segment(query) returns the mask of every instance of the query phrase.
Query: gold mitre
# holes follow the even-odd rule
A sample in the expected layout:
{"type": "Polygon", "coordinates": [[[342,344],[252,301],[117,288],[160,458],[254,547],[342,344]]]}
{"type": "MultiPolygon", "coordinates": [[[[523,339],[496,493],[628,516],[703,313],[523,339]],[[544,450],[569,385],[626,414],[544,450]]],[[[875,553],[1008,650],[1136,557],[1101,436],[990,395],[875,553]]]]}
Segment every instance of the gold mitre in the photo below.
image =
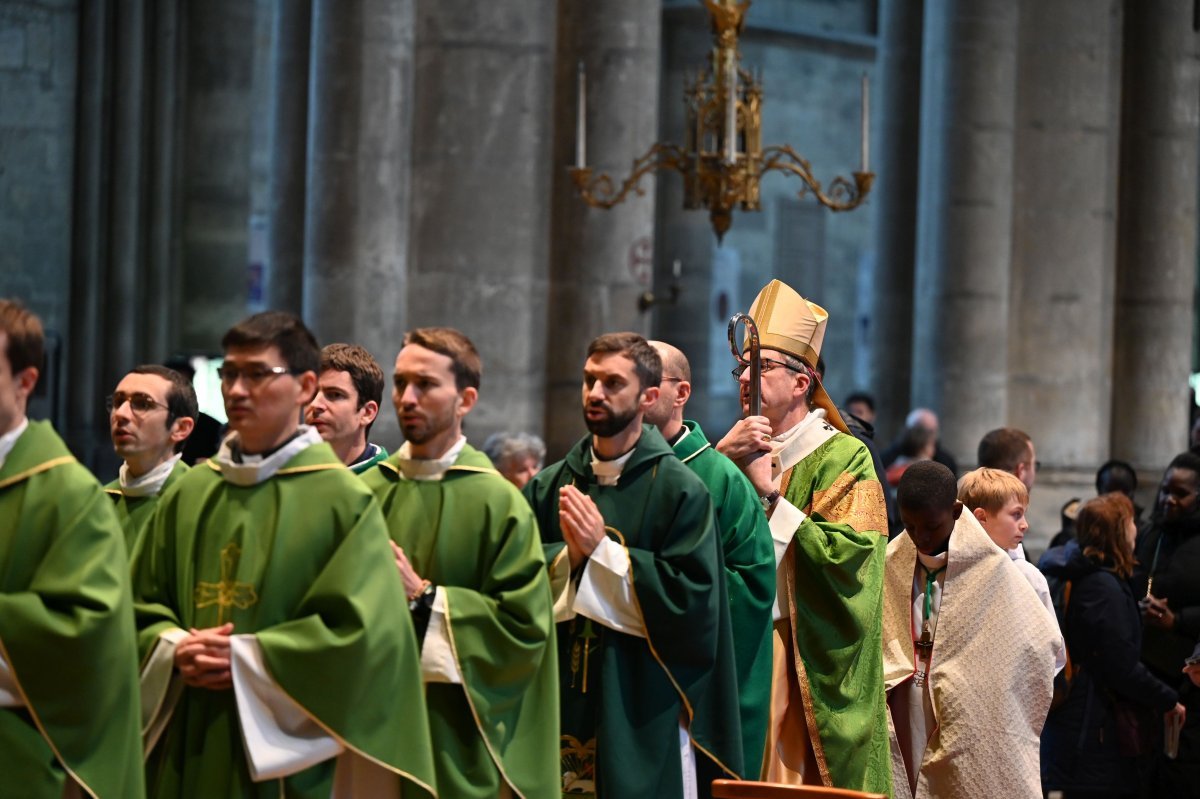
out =
{"type": "MultiPolygon", "coordinates": [[[[779,351],[795,356],[812,368],[815,374],[829,316],[824,308],[803,298],[795,290],[777,279],[773,279],[761,290],[751,306],[749,314],[757,326],[761,348],[779,351]]],[[[827,421],[842,432],[850,432],[818,378],[812,397],[813,405],[825,410],[827,421]]]]}

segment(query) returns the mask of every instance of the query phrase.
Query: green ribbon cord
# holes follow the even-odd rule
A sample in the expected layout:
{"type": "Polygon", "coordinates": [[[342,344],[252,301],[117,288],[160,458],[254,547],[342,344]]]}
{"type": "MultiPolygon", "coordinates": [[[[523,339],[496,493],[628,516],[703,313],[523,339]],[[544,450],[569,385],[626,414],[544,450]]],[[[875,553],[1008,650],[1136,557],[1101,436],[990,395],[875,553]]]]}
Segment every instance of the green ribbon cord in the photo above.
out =
{"type": "Polygon", "coordinates": [[[928,623],[931,613],[931,594],[937,575],[944,571],[946,567],[944,566],[931,571],[926,569],[927,574],[926,579],[924,599],[924,614],[923,621],[928,623]]]}

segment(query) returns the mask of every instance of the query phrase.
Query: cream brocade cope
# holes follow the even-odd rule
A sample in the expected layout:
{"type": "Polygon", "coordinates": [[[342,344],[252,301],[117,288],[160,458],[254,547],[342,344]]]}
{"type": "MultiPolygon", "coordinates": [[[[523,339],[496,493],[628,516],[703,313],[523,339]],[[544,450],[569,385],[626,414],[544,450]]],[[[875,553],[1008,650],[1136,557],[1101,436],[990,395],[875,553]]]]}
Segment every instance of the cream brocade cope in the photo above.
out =
{"type": "MultiPolygon", "coordinates": [[[[949,554],[927,680],[936,724],[930,732],[914,794],[909,791],[910,783],[894,725],[891,733],[895,799],[965,799],[969,798],[1040,799],[1039,738],[1050,705],[1056,653],[1062,641],[1055,622],[1046,612],[1036,594],[1005,553],[994,545],[969,511],[961,513],[949,542],[949,554]]],[[[883,631],[885,683],[889,692],[914,676],[916,663],[913,643],[912,594],[917,551],[908,534],[901,534],[888,545],[885,582],[883,631]]]]}

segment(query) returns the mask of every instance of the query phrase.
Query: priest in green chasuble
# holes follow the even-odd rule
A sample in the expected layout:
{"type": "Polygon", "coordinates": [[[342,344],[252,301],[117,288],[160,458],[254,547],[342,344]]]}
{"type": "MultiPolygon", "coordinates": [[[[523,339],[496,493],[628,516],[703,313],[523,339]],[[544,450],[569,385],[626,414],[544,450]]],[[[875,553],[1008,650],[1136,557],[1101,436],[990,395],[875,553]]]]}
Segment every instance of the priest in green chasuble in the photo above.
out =
{"type": "MultiPolygon", "coordinates": [[[[763,780],[791,784],[810,784],[890,794],[891,774],[881,648],[881,612],[887,525],[884,495],[867,448],[848,432],[836,408],[821,385],[815,369],[828,320],[827,312],[775,279],[760,292],[750,310],[761,340],[761,415],[744,417],[717,445],[747,475],[766,509],[778,566],[773,636],[773,678],[766,746],[761,763],[763,780]]],[[[736,370],[744,414],[750,410],[750,371],[744,355],[736,370]]]]}
{"type": "Polygon", "coordinates": [[[524,489],[538,520],[550,570],[558,632],[561,721],[561,768],[564,794],[665,799],[708,796],[711,778],[739,778],[744,771],[736,670],[721,548],[709,493],[699,478],[680,461],[655,427],[642,425],[644,413],[657,401],[663,366],[657,352],[637,333],[601,335],[590,344],[583,376],[583,411],[590,434],[573,447],[565,459],[541,471],[524,489]]]}
{"type": "Polygon", "coordinates": [[[111,504],[94,477],[74,459],[49,423],[27,420],[26,407],[44,361],[44,337],[39,319],[16,302],[0,299],[0,795],[36,799],[89,796],[98,799],[138,799],[144,795],[139,728],[136,646],[124,538],[111,504]]]}
{"type": "Polygon", "coordinates": [[[188,472],[162,500],[134,555],[133,580],[141,656],[147,791],[153,797],[408,797],[434,795],[434,770],[416,641],[377,501],[312,428],[299,425],[300,413],[316,392],[318,349],[312,334],[291,314],[269,311],[244,320],[225,334],[221,384],[231,431],[214,458],[188,472]]]}
{"type": "Polygon", "coordinates": [[[679,458],[703,481],[712,496],[723,552],[737,670],[745,768],[754,772],[746,777],[757,778],[765,739],[771,683],[771,649],[772,607],[775,596],[775,566],[773,542],[762,505],[747,477],[727,458],[713,449],[697,422],[684,419],[684,411],[692,392],[690,364],[682,351],[666,342],[650,341],[664,364],[658,402],[645,414],[645,422],[655,425],[679,458]]]}
{"type": "Polygon", "coordinates": [[[337,457],[355,473],[361,475],[388,457],[386,448],[367,440],[381,406],[384,378],[382,368],[365,348],[355,344],[333,343],[322,348],[316,395],[305,411],[305,419],[330,445],[337,457]]]}
{"type": "Polygon", "coordinates": [[[482,368],[478,352],[465,334],[449,328],[422,328],[408,332],[395,362],[392,398],[405,440],[399,451],[363,476],[383,508],[395,559],[421,639],[421,660],[440,795],[457,799],[517,797],[548,799],[559,796],[557,668],[550,589],[536,523],[524,498],[462,434],[463,420],[477,402],[482,368]]]}
{"type": "Polygon", "coordinates": [[[115,452],[123,460],[118,478],[106,486],[124,530],[127,549],[132,552],[162,493],[179,479],[190,468],[181,461],[181,453],[199,412],[196,394],[190,380],[174,370],[158,365],[144,365],[135,368],[121,380],[107,402],[111,435],[115,452]]]}

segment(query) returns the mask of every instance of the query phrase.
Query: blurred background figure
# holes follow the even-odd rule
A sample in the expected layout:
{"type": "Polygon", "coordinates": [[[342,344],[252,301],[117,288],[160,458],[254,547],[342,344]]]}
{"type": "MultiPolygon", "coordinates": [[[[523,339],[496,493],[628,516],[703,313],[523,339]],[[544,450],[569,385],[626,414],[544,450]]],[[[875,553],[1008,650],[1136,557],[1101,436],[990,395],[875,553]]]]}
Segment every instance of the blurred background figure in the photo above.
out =
{"type": "Polygon", "coordinates": [[[482,449],[502,475],[520,489],[542,468],[546,452],[546,446],[541,438],[532,434],[499,432],[487,437],[482,449]]]}
{"type": "Polygon", "coordinates": [[[881,454],[885,467],[890,467],[900,457],[910,435],[915,435],[914,431],[919,428],[931,432],[934,445],[931,459],[947,467],[957,477],[959,473],[957,460],[940,445],[940,423],[937,414],[927,408],[916,408],[909,413],[905,420],[905,428],[897,440],[881,454]]]}
{"type": "Polygon", "coordinates": [[[856,392],[851,394],[846,398],[844,407],[848,412],[864,422],[874,425],[876,416],[875,401],[871,394],[864,392],[856,392]]]}
{"type": "Polygon", "coordinates": [[[1052,708],[1042,734],[1041,752],[1043,789],[1064,791],[1065,797],[1137,797],[1140,783],[1137,758],[1146,753],[1137,742],[1141,735],[1163,726],[1164,719],[1185,714],[1174,686],[1180,671],[1169,683],[1158,678],[1141,662],[1142,630],[1138,604],[1127,578],[1132,574],[1135,532],[1132,503],[1121,493],[1111,493],[1088,501],[1080,508],[1075,525],[1075,540],[1067,544],[1065,562],[1046,566],[1046,575],[1054,586],[1070,586],[1065,610],[1060,607],[1070,661],[1068,682],[1056,684],[1056,706],[1052,708]]]}

